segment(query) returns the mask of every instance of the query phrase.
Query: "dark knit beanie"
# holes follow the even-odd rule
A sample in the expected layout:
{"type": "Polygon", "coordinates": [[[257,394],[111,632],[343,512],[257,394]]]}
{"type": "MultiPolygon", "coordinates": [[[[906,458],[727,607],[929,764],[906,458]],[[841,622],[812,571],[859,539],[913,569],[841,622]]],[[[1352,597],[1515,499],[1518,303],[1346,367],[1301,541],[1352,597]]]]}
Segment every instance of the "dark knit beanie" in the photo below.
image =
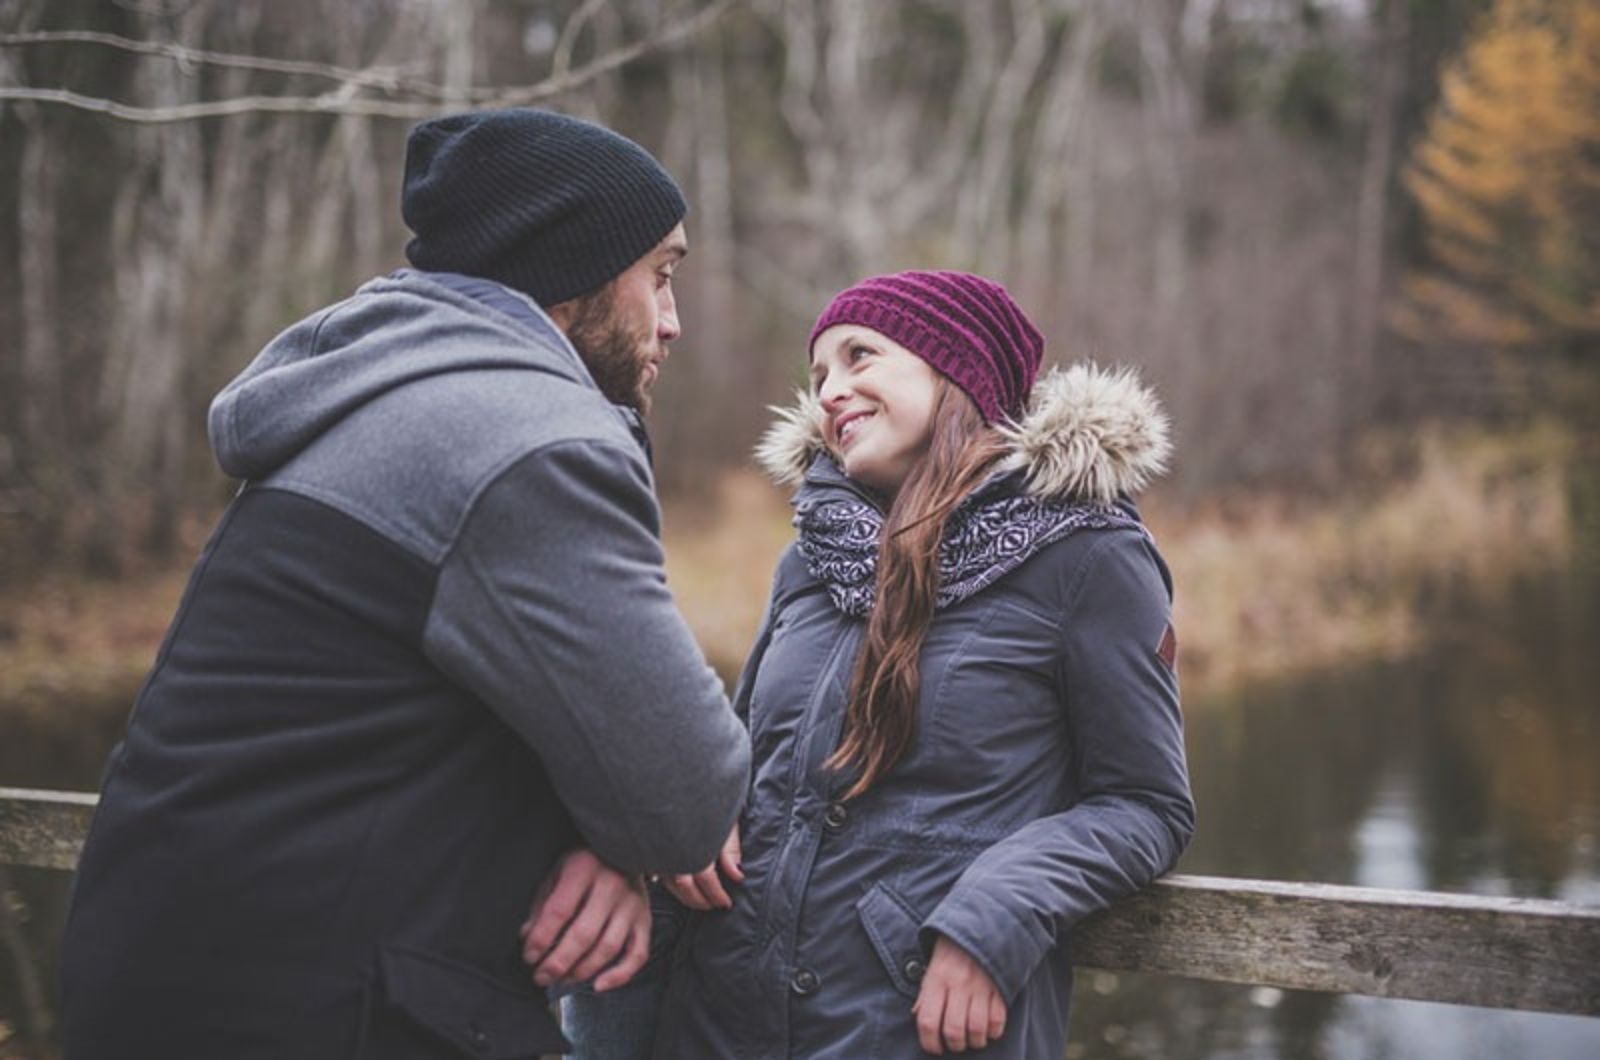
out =
{"type": "Polygon", "coordinates": [[[842,324],[856,324],[878,332],[922,358],[971,397],[988,423],[1019,415],[1040,367],[1044,343],[1042,335],[1000,284],[969,273],[949,271],[909,271],[865,279],[836,295],[812,327],[808,349],[825,329],[842,324]]]}
{"type": "Polygon", "coordinates": [[[455,272],[492,279],[526,293],[544,307],[598,290],[653,248],[685,215],[688,207],[675,181],[653,157],[632,141],[593,123],[542,110],[519,108],[460,113],[420,123],[412,130],[407,145],[402,204],[403,219],[416,235],[406,246],[407,258],[418,269],[455,272]]]}

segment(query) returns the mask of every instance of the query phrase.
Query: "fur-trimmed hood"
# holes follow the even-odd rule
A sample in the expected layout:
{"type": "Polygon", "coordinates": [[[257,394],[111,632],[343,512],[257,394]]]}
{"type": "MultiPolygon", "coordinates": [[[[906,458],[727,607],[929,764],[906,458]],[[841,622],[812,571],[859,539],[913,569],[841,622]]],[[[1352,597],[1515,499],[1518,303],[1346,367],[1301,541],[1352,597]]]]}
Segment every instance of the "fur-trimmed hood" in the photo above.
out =
{"type": "MultiPolygon", "coordinates": [[[[1059,500],[1109,504],[1120,495],[1134,495],[1165,470],[1171,450],[1168,419],[1155,396],[1130,369],[1107,370],[1088,363],[1048,371],[1037,380],[1022,419],[999,427],[1009,448],[1002,470],[1025,470],[1028,493],[1059,500]]],[[[773,408],[778,418],[756,447],[757,462],[781,485],[799,486],[815,457],[824,450],[822,406],[814,394],[801,390],[790,408],[773,408]]]]}

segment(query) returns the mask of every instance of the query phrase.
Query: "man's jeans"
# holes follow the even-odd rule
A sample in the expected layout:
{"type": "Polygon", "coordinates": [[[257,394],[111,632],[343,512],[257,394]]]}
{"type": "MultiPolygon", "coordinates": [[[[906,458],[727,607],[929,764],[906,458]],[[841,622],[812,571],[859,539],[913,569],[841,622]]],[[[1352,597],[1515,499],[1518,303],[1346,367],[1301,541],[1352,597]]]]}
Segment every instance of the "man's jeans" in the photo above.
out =
{"type": "Polygon", "coordinates": [[[651,1060],[659,1012],[666,990],[668,974],[677,940],[689,912],[663,893],[653,895],[654,912],[649,961],[626,985],[596,995],[587,985],[561,998],[561,1019],[564,1032],[573,1044],[572,1060],[651,1060]]]}

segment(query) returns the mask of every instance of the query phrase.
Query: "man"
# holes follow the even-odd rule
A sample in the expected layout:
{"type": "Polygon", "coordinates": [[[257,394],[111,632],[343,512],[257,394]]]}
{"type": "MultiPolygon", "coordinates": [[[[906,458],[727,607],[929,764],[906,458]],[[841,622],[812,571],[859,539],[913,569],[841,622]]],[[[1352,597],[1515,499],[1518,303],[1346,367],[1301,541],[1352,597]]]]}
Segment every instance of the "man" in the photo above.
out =
{"type": "Polygon", "coordinates": [[[280,334],[212,404],[210,434],[222,468],[245,482],[199,562],[107,774],[62,946],[66,1053],[70,1059],[528,1057],[565,1046],[521,957],[527,947],[540,985],[606,973],[597,986],[616,985],[641,964],[648,918],[630,875],[695,870],[712,859],[738,811],[748,777],[747,740],[665,588],[652,483],[638,414],[679,327],[670,282],[685,249],[683,197],[664,169],[637,145],[593,124],[529,109],[448,116],[417,127],[408,142],[403,198],[412,268],[374,282],[280,334]],[[554,892],[524,921],[541,880],[554,892]]]}

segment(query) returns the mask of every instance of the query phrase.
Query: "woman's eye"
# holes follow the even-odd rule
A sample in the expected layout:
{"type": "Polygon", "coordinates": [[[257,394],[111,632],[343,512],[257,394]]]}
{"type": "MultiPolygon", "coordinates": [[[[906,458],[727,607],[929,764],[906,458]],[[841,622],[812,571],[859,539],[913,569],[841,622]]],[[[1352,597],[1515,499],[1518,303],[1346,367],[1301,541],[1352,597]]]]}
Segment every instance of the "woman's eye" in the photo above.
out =
{"type": "Polygon", "coordinates": [[[870,355],[874,352],[871,348],[863,346],[853,346],[849,352],[849,360],[854,363],[870,355]]]}

